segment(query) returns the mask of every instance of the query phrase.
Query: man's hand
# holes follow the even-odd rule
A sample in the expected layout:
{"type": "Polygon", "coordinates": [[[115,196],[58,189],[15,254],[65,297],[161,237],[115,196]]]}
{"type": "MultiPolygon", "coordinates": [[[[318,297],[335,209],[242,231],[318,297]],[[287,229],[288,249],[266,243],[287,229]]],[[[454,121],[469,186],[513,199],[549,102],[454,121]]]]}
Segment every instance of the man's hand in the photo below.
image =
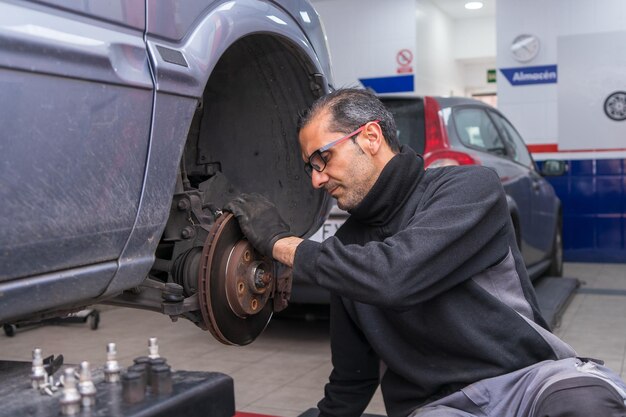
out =
{"type": "Polygon", "coordinates": [[[231,201],[225,206],[225,210],[232,212],[238,221],[242,231],[254,248],[258,250],[264,256],[272,257],[272,249],[277,240],[294,235],[290,231],[289,225],[282,219],[276,208],[270,201],[260,194],[252,193],[254,194],[242,194],[231,201]]]}
{"type": "Polygon", "coordinates": [[[276,241],[273,247],[273,255],[274,259],[287,266],[293,268],[295,258],[295,254],[299,244],[304,240],[297,237],[285,237],[287,238],[282,238],[276,241]]]}

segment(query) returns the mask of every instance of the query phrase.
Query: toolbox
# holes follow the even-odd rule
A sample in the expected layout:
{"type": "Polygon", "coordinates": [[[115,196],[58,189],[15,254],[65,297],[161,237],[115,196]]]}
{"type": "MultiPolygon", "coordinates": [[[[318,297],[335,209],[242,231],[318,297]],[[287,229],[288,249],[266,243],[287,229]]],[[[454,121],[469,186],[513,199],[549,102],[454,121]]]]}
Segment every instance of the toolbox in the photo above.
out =
{"type": "MultiPolygon", "coordinates": [[[[93,382],[96,388],[95,405],[87,409],[83,408],[74,416],[82,417],[111,416],[152,417],[163,416],[208,417],[232,417],[235,413],[234,389],[232,377],[216,372],[171,371],[172,390],[168,395],[157,395],[147,389],[143,400],[132,404],[123,399],[121,383],[105,382],[103,368],[92,369],[93,382]]],[[[31,416],[56,417],[61,416],[61,390],[47,394],[31,386],[31,362],[0,361],[0,396],[3,405],[0,409],[0,417],[31,416]]]]}

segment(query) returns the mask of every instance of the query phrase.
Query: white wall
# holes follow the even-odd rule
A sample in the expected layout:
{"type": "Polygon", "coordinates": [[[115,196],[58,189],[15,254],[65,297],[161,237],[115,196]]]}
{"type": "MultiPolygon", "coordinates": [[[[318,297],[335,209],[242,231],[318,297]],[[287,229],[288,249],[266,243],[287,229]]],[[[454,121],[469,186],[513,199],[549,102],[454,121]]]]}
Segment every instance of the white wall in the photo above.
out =
{"type": "Polygon", "coordinates": [[[454,22],[453,42],[454,48],[454,57],[462,66],[461,72],[463,75],[464,95],[469,96],[473,94],[497,94],[497,83],[487,83],[487,70],[496,69],[496,29],[494,17],[482,17],[480,18],[458,20],[454,22]]]}
{"type": "Polygon", "coordinates": [[[496,52],[496,30],[495,19],[492,17],[483,17],[479,18],[456,20],[454,24],[454,32],[453,36],[454,42],[454,58],[460,60],[492,59],[495,60],[496,52]]]}
{"type": "Polygon", "coordinates": [[[620,149],[626,149],[626,121],[617,121],[606,116],[604,102],[613,93],[626,91],[626,30],[619,31],[563,36],[558,36],[559,68],[557,94],[559,150],[620,149]]]}
{"type": "Polygon", "coordinates": [[[463,66],[455,60],[454,31],[454,20],[451,19],[439,9],[429,0],[415,0],[417,46],[416,69],[416,92],[423,95],[464,95],[463,77],[461,71],[463,66]]]}
{"type": "MultiPolygon", "coordinates": [[[[487,71],[490,70],[496,69],[496,59],[495,56],[491,58],[472,60],[463,60],[459,61],[463,64],[462,70],[464,89],[464,95],[469,96],[476,94],[493,94],[497,93],[497,83],[487,83],[487,71]]],[[[502,82],[502,80],[497,81],[502,82]]]]}
{"type": "Polygon", "coordinates": [[[495,27],[493,19],[487,18],[452,20],[436,6],[436,0],[311,0],[320,15],[329,41],[335,83],[337,87],[359,85],[358,78],[384,77],[398,75],[398,65],[395,55],[402,49],[408,49],[413,53],[412,72],[415,76],[415,91],[420,94],[445,95],[464,95],[474,92],[495,92],[495,85],[486,83],[486,69],[495,67],[495,27]]]}
{"type": "Polygon", "coordinates": [[[397,75],[396,53],[403,49],[409,49],[415,57],[415,41],[414,0],[396,0],[390,1],[368,0],[313,0],[312,4],[318,12],[325,27],[330,49],[336,87],[357,86],[359,78],[365,78],[397,75]]]}
{"type": "MultiPolygon", "coordinates": [[[[510,52],[510,44],[517,35],[524,33],[536,34],[542,42],[538,56],[526,65],[532,66],[551,65],[559,65],[558,38],[566,36],[622,31],[626,30],[626,0],[604,0],[600,1],[588,0],[498,0],[496,15],[497,41],[497,68],[521,67],[525,66],[514,60],[510,52]]],[[[559,144],[559,131],[558,120],[573,120],[578,116],[574,114],[563,117],[559,116],[559,84],[542,84],[526,86],[512,86],[498,73],[498,107],[507,115],[520,131],[528,144],[559,144]]],[[[581,58],[573,65],[578,65],[581,70],[593,67],[596,63],[581,58]]],[[[577,89],[586,90],[585,80],[581,79],[577,89]]],[[[622,85],[626,71],[626,65],[621,73],[622,85]]],[[[616,48],[615,53],[624,56],[624,51],[616,48]]],[[[586,139],[581,137],[574,140],[581,144],[586,139]]],[[[568,59],[568,66],[573,64],[568,59]]],[[[605,72],[605,76],[611,75],[605,72]]]]}

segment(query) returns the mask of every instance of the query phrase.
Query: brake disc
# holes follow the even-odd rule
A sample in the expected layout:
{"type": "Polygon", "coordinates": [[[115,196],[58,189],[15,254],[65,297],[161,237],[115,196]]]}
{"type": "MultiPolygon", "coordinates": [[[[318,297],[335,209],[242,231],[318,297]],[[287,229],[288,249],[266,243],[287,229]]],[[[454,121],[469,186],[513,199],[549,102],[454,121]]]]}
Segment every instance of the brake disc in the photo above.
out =
{"type": "Polygon", "coordinates": [[[227,345],[246,345],[255,340],[267,326],[273,312],[272,303],[269,301],[274,289],[273,264],[271,259],[261,256],[245,239],[234,216],[230,213],[225,213],[216,220],[209,233],[202,252],[198,278],[198,293],[200,310],[206,326],[217,340],[227,345]]]}

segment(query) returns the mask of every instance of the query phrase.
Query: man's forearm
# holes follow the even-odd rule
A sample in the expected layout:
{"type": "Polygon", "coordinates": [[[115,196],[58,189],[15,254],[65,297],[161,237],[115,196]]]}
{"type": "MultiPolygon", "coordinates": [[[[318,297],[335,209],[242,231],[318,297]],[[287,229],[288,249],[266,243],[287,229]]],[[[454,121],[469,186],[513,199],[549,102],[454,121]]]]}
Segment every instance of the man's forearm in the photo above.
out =
{"type": "Polygon", "coordinates": [[[303,240],[303,239],[296,237],[288,237],[277,240],[273,247],[272,254],[274,259],[289,267],[293,267],[295,256],[296,250],[298,246],[303,240]]]}

